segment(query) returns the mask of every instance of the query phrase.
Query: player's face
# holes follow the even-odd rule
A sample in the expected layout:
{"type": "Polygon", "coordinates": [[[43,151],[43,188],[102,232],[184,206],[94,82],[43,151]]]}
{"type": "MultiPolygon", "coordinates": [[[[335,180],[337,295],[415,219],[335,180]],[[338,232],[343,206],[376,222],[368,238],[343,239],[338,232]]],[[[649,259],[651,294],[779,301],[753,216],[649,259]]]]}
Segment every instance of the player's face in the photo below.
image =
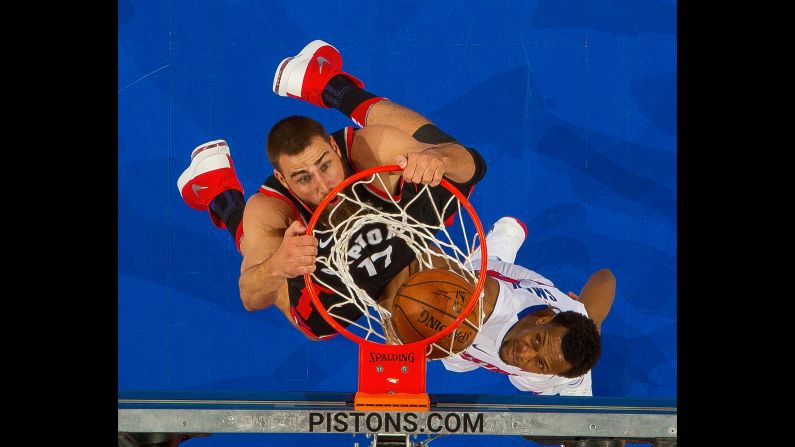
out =
{"type": "Polygon", "coordinates": [[[280,171],[276,171],[276,176],[284,186],[288,188],[299,198],[313,208],[317,206],[328,192],[343,181],[345,177],[344,167],[338,153],[338,149],[333,141],[317,137],[313,137],[308,147],[301,153],[293,156],[281,155],[279,159],[280,171]]]}
{"type": "Polygon", "coordinates": [[[499,350],[499,356],[507,364],[518,367],[525,371],[535,373],[547,375],[558,375],[570,369],[572,365],[564,359],[561,346],[562,338],[569,329],[556,324],[550,324],[551,316],[536,317],[531,314],[522,319],[507,333],[499,350]]]}

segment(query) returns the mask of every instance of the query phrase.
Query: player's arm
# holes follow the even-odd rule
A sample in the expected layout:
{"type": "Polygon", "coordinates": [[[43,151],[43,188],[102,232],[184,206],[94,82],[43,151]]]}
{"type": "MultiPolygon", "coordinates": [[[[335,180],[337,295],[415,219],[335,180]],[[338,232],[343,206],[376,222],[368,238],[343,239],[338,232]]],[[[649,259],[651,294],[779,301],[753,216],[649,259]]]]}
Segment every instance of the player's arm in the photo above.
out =
{"type": "Polygon", "coordinates": [[[292,208],[281,200],[255,193],[248,201],[243,215],[244,237],[241,242],[241,252],[243,256],[239,285],[242,303],[247,310],[254,311],[266,308],[275,303],[278,296],[279,288],[285,286],[288,278],[310,273],[315,270],[315,257],[317,253],[317,241],[314,237],[305,235],[305,227],[298,221],[292,221],[292,208]]]}
{"type": "Polygon", "coordinates": [[[598,329],[601,330],[601,324],[608,314],[614,301],[616,286],[616,279],[610,270],[605,268],[597,271],[592,274],[580,292],[579,296],[575,296],[585,307],[589,317],[594,321],[598,329]]]}
{"type": "Polygon", "coordinates": [[[405,132],[395,127],[387,125],[369,125],[355,132],[351,155],[355,164],[361,169],[385,165],[397,164],[404,168],[403,175],[404,179],[409,182],[429,184],[434,187],[440,183],[442,176],[456,183],[464,183],[470,181],[475,174],[476,168],[475,161],[471,152],[458,143],[452,142],[437,144],[421,143],[405,132]]]}

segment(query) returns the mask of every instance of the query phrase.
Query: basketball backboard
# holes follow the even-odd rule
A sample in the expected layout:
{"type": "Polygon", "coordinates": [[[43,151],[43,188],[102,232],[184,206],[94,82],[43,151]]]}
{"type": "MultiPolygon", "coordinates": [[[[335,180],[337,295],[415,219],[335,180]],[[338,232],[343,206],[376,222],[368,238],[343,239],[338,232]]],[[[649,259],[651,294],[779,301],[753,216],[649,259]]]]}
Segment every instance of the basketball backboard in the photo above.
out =
{"type": "Polygon", "coordinates": [[[677,416],[676,401],[668,399],[646,399],[512,395],[430,394],[431,411],[414,412],[354,411],[354,393],[285,392],[267,393],[159,392],[120,392],[118,403],[118,433],[182,433],[186,434],[237,433],[353,434],[358,433],[407,435],[406,440],[438,435],[467,435],[520,436],[541,441],[630,440],[675,447],[677,436],[677,416]]]}

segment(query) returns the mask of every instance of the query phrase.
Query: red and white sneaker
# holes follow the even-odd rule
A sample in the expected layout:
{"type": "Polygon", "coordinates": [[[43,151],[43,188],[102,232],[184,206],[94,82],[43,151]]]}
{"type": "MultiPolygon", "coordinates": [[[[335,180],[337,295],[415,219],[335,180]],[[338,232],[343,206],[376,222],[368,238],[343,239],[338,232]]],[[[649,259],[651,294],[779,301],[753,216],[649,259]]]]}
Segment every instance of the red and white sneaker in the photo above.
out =
{"type": "Polygon", "coordinates": [[[177,184],[181,196],[188,206],[197,210],[207,210],[214,225],[219,228],[226,228],[224,222],[209,209],[210,202],[219,194],[226,190],[234,189],[243,193],[242,186],[236,175],[228,146],[225,140],[214,140],[198,146],[191,152],[191,165],[179,176],[177,184]]]}
{"type": "MultiPolygon", "coordinates": [[[[486,236],[486,244],[488,248],[488,257],[497,259],[512,264],[515,262],[516,256],[527,235],[527,229],[525,224],[517,218],[508,216],[498,219],[492,226],[486,236]]],[[[471,259],[475,260],[480,259],[480,246],[473,251],[471,259]]]]}
{"type": "Polygon", "coordinates": [[[273,85],[273,92],[281,96],[287,96],[303,100],[323,108],[327,108],[322,98],[322,93],[329,80],[336,75],[341,74],[346,76],[360,88],[364,87],[363,82],[349,74],[342,71],[343,62],[339,51],[331,45],[321,40],[314,40],[308,44],[295,56],[285,58],[278,66],[274,76],[273,85]]]}

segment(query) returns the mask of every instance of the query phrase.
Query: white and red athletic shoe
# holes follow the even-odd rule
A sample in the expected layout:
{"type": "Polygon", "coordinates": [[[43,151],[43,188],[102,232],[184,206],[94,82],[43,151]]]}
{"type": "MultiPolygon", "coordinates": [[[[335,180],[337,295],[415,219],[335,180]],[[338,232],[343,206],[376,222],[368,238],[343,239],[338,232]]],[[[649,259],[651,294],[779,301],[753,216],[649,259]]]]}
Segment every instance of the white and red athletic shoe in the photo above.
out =
{"type": "Polygon", "coordinates": [[[211,201],[219,194],[226,190],[234,189],[243,193],[243,188],[236,175],[228,146],[225,140],[214,140],[198,146],[191,152],[191,162],[188,168],[182,173],[178,179],[177,185],[181,196],[188,206],[197,210],[207,210],[215,226],[219,228],[226,228],[225,223],[209,209],[211,201]]]}
{"type": "Polygon", "coordinates": [[[343,62],[339,51],[331,45],[321,40],[314,40],[308,44],[295,56],[285,58],[278,66],[274,76],[273,85],[273,92],[281,96],[287,96],[300,99],[323,108],[327,108],[322,98],[322,93],[329,80],[336,75],[341,74],[346,76],[360,88],[364,87],[363,82],[351,75],[342,71],[343,62]]]}
{"type": "MultiPolygon", "coordinates": [[[[525,224],[517,218],[507,216],[499,219],[492,225],[486,236],[486,244],[488,248],[488,258],[496,258],[504,262],[514,264],[517,253],[524,241],[527,235],[527,229],[525,224]]],[[[471,259],[475,260],[480,259],[480,246],[473,251],[471,259]]]]}

